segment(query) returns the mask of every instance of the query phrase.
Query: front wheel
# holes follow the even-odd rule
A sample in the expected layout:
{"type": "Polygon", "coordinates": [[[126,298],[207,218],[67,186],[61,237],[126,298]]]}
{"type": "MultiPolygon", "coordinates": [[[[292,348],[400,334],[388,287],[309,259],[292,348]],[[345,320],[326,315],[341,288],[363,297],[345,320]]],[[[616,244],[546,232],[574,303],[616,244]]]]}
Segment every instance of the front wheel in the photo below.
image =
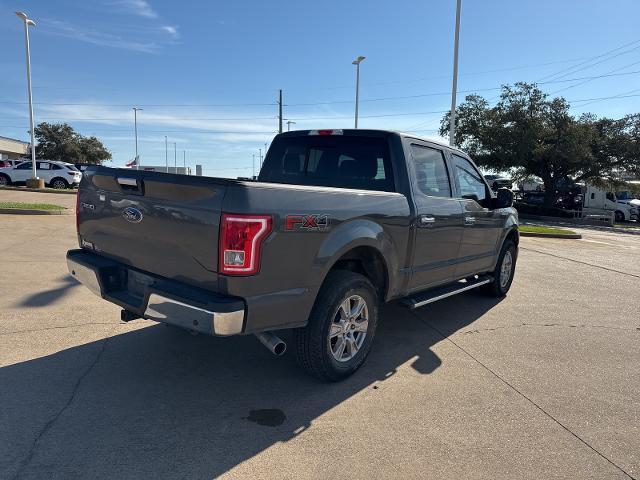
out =
{"type": "Polygon", "coordinates": [[[306,327],[294,330],[294,345],[297,362],[310,374],[323,381],[339,381],[354,373],[364,362],[371,348],[375,334],[379,312],[377,293],[370,281],[362,275],[349,271],[340,270],[329,273],[320,291],[306,327]]]}
{"type": "Polygon", "coordinates": [[[0,174],[0,186],[7,186],[11,185],[11,182],[8,176],[4,174],[0,174]]]}
{"type": "Polygon", "coordinates": [[[517,249],[515,243],[507,239],[504,243],[497,262],[496,267],[493,273],[493,281],[483,287],[484,292],[493,297],[501,297],[505,296],[511,286],[514,276],[517,257],[517,249]]]}
{"type": "Polygon", "coordinates": [[[625,217],[622,211],[615,211],[615,222],[617,223],[621,223],[625,221],[625,217]]]}

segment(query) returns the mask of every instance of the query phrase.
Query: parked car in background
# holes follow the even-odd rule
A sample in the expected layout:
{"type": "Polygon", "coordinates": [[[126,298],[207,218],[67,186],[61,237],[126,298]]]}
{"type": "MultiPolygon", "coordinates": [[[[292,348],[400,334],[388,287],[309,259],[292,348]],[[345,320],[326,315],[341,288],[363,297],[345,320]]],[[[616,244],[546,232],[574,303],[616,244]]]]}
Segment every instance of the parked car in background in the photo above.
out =
{"type": "Polygon", "coordinates": [[[500,188],[507,188],[512,190],[513,184],[512,180],[504,176],[498,175],[489,174],[484,176],[485,179],[489,184],[492,190],[496,191],[500,188]]]}
{"type": "MultiPolygon", "coordinates": [[[[57,189],[77,188],[81,180],[82,174],[73,164],[63,162],[42,160],[36,162],[36,173],[38,177],[44,180],[46,186],[57,189]]],[[[25,161],[14,167],[4,168],[0,168],[0,185],[24,184],[32,175],[32,161],[25,161]]]]}
{"type": "Polygon", "coordinates": [[[19,160],[11,159],[3,159],[5,160],[0,160],[0,168],[12,168],[25,161],[27,160],[23,159],[17,159],[19,160]]]}

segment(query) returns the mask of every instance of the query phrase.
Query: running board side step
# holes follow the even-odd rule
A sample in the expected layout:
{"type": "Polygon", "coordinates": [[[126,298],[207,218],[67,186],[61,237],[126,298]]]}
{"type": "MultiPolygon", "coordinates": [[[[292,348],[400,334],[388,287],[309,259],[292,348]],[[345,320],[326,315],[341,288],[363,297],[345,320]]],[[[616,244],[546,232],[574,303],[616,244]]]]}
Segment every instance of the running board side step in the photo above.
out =
{"type": "Polygon", "coordinates": [[[410,309],[415,309],[451,296],[476,288],[494,281],[492,275],[480,275],[472,278],[463,280],[444,286],[435,288],[421,292],[413,296],[402,299],[401,302],[410,309]]]}

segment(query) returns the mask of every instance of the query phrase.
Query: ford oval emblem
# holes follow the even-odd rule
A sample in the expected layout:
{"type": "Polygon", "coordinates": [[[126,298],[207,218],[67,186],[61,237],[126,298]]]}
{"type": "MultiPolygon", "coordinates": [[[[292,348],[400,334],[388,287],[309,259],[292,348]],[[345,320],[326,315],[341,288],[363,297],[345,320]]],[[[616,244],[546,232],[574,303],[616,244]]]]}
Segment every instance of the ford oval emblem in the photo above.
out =
{"type": "Polygon", "coordinates": [[[141,211],[134,207],[128,207],[123,210],[122,215],[124,219],[131,223],[140,223],[143,217],[143,215],[141,211]]]}

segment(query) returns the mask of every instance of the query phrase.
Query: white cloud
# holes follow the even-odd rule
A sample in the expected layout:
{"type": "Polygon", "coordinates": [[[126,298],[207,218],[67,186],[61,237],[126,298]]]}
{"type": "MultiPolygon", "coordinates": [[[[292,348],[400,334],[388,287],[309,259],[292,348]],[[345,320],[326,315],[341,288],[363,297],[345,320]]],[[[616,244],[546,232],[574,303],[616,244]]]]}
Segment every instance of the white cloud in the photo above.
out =
{"type": "Polygon", "coordinates": [[[176,40],[180,37],[177,26],[165,25],[161,26],[161,30],[165,31],[166,32],[170,35],[172,39],[176,40]]]}
{"type": "Polygon", "coordinates": [[[159,49],[159,45],[154,42],[143,42],[132,40],[116,35],[82,27],[75,26],[66,22],[50,19],[42,21],[47,27],[41,31],[49,34],[63,37],[96,45],[148,53],[154,53],[159,49]]]}
{"type": "Polygon", "coordinates": [[[142,17],[149,18],[159,18],[157,13],[146,0],[116,0],[110,3],[124,11],[122,12],[128,13],[142,17]]]}

